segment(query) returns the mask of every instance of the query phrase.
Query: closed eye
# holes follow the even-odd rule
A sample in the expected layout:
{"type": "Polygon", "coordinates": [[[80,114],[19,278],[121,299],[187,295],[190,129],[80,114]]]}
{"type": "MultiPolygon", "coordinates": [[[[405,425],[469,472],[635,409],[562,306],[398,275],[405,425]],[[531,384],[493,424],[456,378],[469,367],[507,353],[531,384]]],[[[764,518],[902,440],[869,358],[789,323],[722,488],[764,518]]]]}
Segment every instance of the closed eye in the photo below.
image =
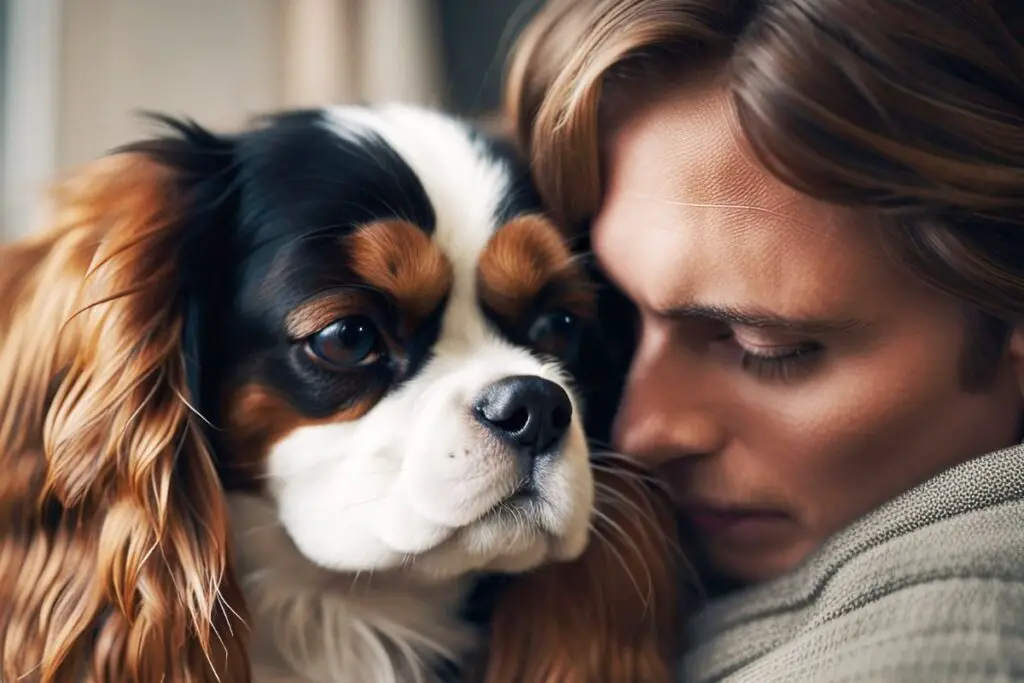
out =
{"type": "Polygon", "coordinates": [[[800,378],[811,372],[820,360],[826,348],[820,341],[810,340],[785,344],[752,344],[738,338],[733,332],[717,336],[716,341],[728,343],[735,346],[739,352],[739,368],[761,380],[771,381],[775,380],[792,381],[800,378]]]}

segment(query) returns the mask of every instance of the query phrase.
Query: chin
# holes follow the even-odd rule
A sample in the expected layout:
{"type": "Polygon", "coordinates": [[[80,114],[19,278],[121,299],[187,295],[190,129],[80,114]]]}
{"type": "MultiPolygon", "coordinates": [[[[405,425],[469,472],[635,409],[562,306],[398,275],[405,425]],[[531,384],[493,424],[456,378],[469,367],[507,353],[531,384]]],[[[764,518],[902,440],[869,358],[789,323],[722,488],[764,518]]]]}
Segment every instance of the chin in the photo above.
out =
{"type": "Polygon", "coordinates": [[[636,672],[666,671],[671,656],[660,633],[637,637],[635,622],[652,599],[676,604],[676,544],[669,503],[626,458],[596,458],[588,446],[588,380],[601,375],[599,292],[567,236],[548,219],[513,148],[447,116],[417,107],[331,107],[276,113],[232,134],[214,133],[193,122],[158,117],[165,134],[127,146],[74,174],[58,187],[52,229],[4,251],[0,311],[0,466],[9,482],[0,485],[0,535],[11,540],[0,554],[0,677],[12,681],[39,666],[58,679],[84,667],[114,679],[189,681],[430,681],[452,665],[487,681],[595,679],[574,661],[583,649],[642,664],[636,672]],[[511,580],[484,622],[502,641],[484,642],[481,627],[462,613],[480,578],[498,574],[511,580]],[[566,609],[618,621],[607,628],[573,628],[539,648],[528,645],[528,633],[556,629],[566,609]],[[634,598],[617,599],[623,619],[606,610],[610,595],[623,592],[623,573],[655,576],[634,598]]]}

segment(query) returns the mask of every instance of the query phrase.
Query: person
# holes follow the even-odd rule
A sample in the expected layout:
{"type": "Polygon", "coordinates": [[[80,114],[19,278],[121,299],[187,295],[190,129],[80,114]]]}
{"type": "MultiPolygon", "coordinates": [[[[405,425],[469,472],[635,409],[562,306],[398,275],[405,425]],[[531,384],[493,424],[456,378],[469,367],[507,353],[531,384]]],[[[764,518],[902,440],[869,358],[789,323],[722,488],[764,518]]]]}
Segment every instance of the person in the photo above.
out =
{"type": "Polygon", "coordinates": [[[551,0],[523,32],[510,67],[506,104],[543,196],[565,226],[588,235],[595,260],[610,283],[632,303],[635,346],[613,430],[613,445],[652,466],[671,486],[681,522],[694,536],[694,558],[714,590],[691,622],[678,671],[683,681],[1024,681],[1024,449],[1020,448],[1024,398],[1024,4],[1017,0],[551,0]]]}

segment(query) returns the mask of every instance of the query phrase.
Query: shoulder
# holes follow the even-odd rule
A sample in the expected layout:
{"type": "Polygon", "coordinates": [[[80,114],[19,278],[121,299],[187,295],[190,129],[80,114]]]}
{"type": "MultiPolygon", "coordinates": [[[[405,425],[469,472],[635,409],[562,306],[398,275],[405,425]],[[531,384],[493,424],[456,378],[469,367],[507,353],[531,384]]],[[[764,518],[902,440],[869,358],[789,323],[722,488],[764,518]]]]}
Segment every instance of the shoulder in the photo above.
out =
{"type": "Polygon", "coordinates": [[[881,602],[887,596],[916,591],[957,590],[957,586],[965,583],[994,590],[1024,583],[1024,450],[1016,449],[992,454],[949,471],[858,521],[823,548],[805,567],[790,577],[786,590],[807,607],[806,615],[811,625],[823,623],[881,602]]]}
{"type": "Polygon", "coordinates": [[[1024,505],[1016,501],[965,513],[889,539],[849,559],[824,583],[804,613],[799,629],[766,660],[793,662],[795,680],[834,681],[1024,681],[1024,505]]]}
{"type": "Polygon", "coordinates": [[[995,505],[967,511],[912,528],[894,531],[865,544],[853,544],[840,560],[830,564],[816,579],[818,585],[815,611],[822,621],[846,612],[858,609],[864,604],[876,601],[889,594],[931,585],[936,589],[962,581],[988,583],[994,586],[1005,584],[1024,584],[1024,501],[1012,500],[995,505]]]}
{"type": "Polygon", "coordinates": [[[891,593],[855,612],[849,612],[800,631],[768,652],[735,669],[728,680],[761,681],[785,681],[792,683],[1003,683],[1024,681],[1024,633],[1021,622],[1024,615],[1024,594],[1019,585],[978,584],[955,579],[949,583],[911,586],[891,593]]]}
{"type": "Polygon", "coordinates": [[[835,539],[801,569],[777,581],[711,604],[693,623],[693,648],[683,666],[690,681],[717,680],[734,674],[737,680],[784,680],[792,682],[871,681],[1024,681],[1024,453],[1018,448],[949,473],[859,521],[835,539]]]}

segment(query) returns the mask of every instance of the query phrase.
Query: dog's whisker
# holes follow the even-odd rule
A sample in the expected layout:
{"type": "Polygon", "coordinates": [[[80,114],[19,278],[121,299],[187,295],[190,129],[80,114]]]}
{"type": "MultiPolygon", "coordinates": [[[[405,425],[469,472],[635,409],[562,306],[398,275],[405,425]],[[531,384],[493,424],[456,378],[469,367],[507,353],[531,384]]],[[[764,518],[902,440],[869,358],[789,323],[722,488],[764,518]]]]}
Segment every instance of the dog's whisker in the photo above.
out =
{"type": "Polygon", "coordinates": [[[636,471],[622,467],[621,465],[613,463],[596,463],[592,462],[591,467],[594,471],[612,475],[617,479],[621,481],[631,481],[648,486],[661,486],[665,485],[665,481],[653,473],[642,471],[636,471]]]}
{"type": "Polygon", "coordinates": [[[641,531],[646,541],[651,541],[650,534],[658,534],[660,546],[668,548],[678,560],[689,562],[683,549],[677,545],[675,537],[658,523],[655,511],[650,505],[642,506],[638,501],[631,499],[622,492],[602,482],[596,482],[595,490],[598,509],[608,506],[628,509],[638,517],[646,519],[648,523],[641,526],[641,531]]]}
{"type": "Polygon", "coordinates": [[[654,546],[651,534],[657,534],[659,543],[655,545],[671,548],[673,553],[683,554],[681,549],[677,547],[674,536],[668,531],[663,529],[657,522],[656,515],[652,509],[639,506],[636,502],[621,497],[621,493],[614,491],[607,491],[602,494],[612,496],[608,498],[599,498],[598,509],[613,507],[625,508],[635,513],[639,518],[646,519],[647,523],[641,526],[640,532],[643,536],[643,540],[654,546]]]}
{"type": "MultiPolygon", "coordinates": [[[[605,546],[617,559],[643,603],[645,611],[649,609],[651,599],[653,595],[653,579],[643,563],[639,563],[644,569],[647,587],[646,593],[640,586],[640,582],[636,578],[629,564],[618,548],[618,544],[608,537],[599,529],[595,528],[593,533],[605,541],[605,546]]],[[[642,556],[641,552],[630,540],[617,525],[609,525],[621,535],[628,546],[632,548],[638,556],[642,556]]],[[[602,523],[607,524],[609,520],[605,519],[602,523]]]]}

